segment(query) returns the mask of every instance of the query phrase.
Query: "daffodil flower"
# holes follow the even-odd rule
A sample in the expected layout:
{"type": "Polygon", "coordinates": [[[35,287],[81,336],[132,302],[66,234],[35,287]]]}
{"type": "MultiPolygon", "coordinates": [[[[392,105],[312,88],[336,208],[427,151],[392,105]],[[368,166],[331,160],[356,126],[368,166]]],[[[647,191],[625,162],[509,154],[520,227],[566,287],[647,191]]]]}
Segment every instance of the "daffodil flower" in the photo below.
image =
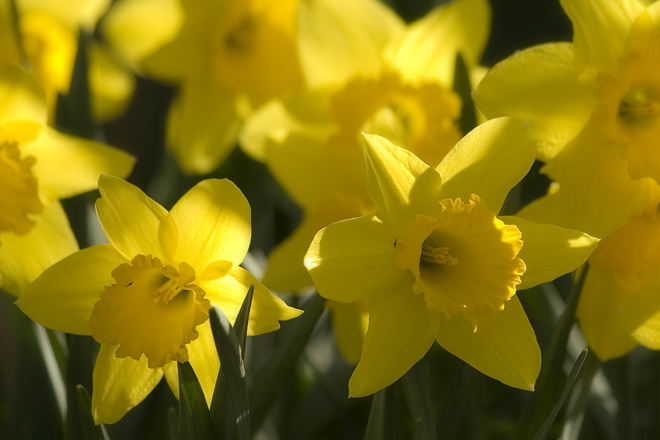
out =
{"type": "Polygon", "coordinates": [[[456,124],[461,108],[460,98],[451,91],[456,55],[459,51],[474,72],[487,41],[490,25],[490,8],[484,0],[456,0],[436,8],[419,21],[406,26],[396,14],[380,2],[373,0],[320,0],[300,3],[298,41],[305,82],[311,87],[289,98],[272,102],[255,113],[247,121],[241,137],[241,146],[254,158],[264,161],[279,182],[304,211],[303,222],[293,234],[272,251],[264,281],[275,290],[298,291],[312,284],[303,266],[303,256],[316,232],[334,221],[363,215],[374,210],[367,194],[361,147],[361,131],[378,134],[408,148],[429,165],[436,166],[462,136],[456,124]]]}
{"type": "MultiPolygon", "coordinates": [[[[56,101],[58,94],[68,95],[77,50],[79,33],[83,30],[91,34],[94,30],[97,22],[110,6],[110,0],[64,0],[55,2],[40,0],[16,0],[18,22],[15,24],[7,1],[0,4],[0,23],[3,29],[0,33],[0,45],[4,48],[0,53],[0,66],[24,63],[28,65],[39,82],[45,88],[51,121],[54,121],[56,101]]],[[[134,78],[114,60],[104,47],[92,39],[89,43],[88,53],[92,116],[97,120],[107,120],[118,116],[127,106],[134,87],[134,78]]]]}
{"type": "Polygon", "coordinates": [[[104,26],[104,32],[114,47],[135,65],[142,74],[179,86],[178,94],[170,111],[167,130],[167,141],[181,168],[185,173],[204,174],[213,171],[233,149],[244,118],[256,107],[270,99],[293,91],[301,86],[302,82],[295,40],[295,29],[298,0],[264,0],[180,1],[124,0],[117,11],[104,26]]]}
{"type": "Polygon", "coordinates": [[[358,397],[371,394],[393,383],[425,355],[435,340],[444,348],[485,374],[513,387],[532,390],[540,368],[541,355],[534,333],[516,295],[517,291],[548,281],[581,265],[595,248],[598,240],[583,233],[554,226],[534,223],[515,217],[497,215],[508,192],[528,171],[534,159],[535,143],[523,122],[503,117],[479,126],[459,142],[436,168],[431,168],[411,153],[375,135],[365,135],[368,191],[378,213],[333,223],[317,234],[305,258],[305,264],[320,294],[331,300],[349,303],[368,299],[369,323],[360,360],[349,383],[349,395],[358,397]]]}
{"type": "Polygon", "coordinates": [[[135,159],[123,151],[99,143],[66,135],[55,130],[47,125],[47,105],[44,90],[29,73],[16,65],[0,69],[0,206],[0,286],[12,295],[18,296],[31,281],[50,265],[79,248],[58,200],[96,189],[99,173],[106,173],[124,177],[131,172],[135,159]]]}
{"type": "Polygon", "coordinates": [[[630,216],[640,213],[659,194],[660,170],[660,151],[657,147],[660,134],[660,4],[656,2],[646,6],[644,2],[607,0],[597,2],[562,0],[561,5],[573,23],[574,33],[573,43],[551,43],[533,47],[519,52],[498,64],[484,77],[472,96],[486,117],[513,116],[530,122],[530,128],[539,142],[538,158],[548,164],[543,170],[556,184],[548,195],[521,214],[527,218],[541,219],[602,237],[623,226],[630,216]]]}
{"type": "Polygon", "coordinates": [[[248,251],[251,233],[249,204],[238,188],[227,180],[206,180],[199,183],[183,196],[169,212],[134,186],[118,178],[102,176],[99,181],[100,198],[95,207],[104,232],[110,243],[93,246],[75,253],[51,267],[32,283],[17,303],[29,317],[47,327],[69,333],[93,336],[101,345],[93,376],[92,412],[96,423],[114,423],[147,396],[164,375],[174,393],[178,396],[177,362],[189,361],[201,383],[206,399],[210,403],[219,367],[219,363],[208,318],[210,304],[218,305],[231,321],[235,320],[249,286],[256,285],[247,334],[254,335],[279,329],[279,321],[297,317],[301,312],[288,306],[239,265],[248,251]]]}

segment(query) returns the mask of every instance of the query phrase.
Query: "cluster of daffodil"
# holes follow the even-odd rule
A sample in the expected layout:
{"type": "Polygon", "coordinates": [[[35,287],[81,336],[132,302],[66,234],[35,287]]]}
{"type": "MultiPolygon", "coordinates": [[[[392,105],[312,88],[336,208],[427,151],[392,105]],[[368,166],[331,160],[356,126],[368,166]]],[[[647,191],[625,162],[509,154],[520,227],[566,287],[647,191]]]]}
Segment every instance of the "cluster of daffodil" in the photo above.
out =
{"type": "MultiPolygon", "coordinates": [[[[449,0],[408,24],[380,0],[0,0],[0,287],[26,317],[48,329],[52,351],[66,350],[59,332],[95,340],[90,403],[77,393],[73,356],[62,373],[68,395],[62,413],[80,413],[80,418],[65,418],[68,431],[108,435],[91,425],[116,424],[164,381],[180,401],[180,438],[235,432],[206,421],[191,402],[184,364],[190,367],[204,411],[218,418],[217,392],[227,392],[232,405],[227,422],[245,439],[250,413],[256,430],[278,397],[256,399],[258,384],[276,395],[303,352],[320,315],[309,304],[321,296],[331,324],[334,346],[323,348],[350,370],[350,381],[325,386],[342,398],[375,395],[368,424],[357,428],[358,437],[388,438],[387,392],[402,382],[420,438],[436,438],[436,399],[424,400],[434,379],[450,371],[415,372],[414,368],[435,352],[447,353],[506,386],[540,393],[517,437],[546,436],[583,363],[565,352],[574,315],[591,353],[565,419],[580,419],[591,381],[603,361],[624,356],[639,344],[660,351],[660,4],[631,0],[560,0],[573,25],[573,43],[548,43],[523,50],[487,69],[479,64],[489,37],[491,15],[488,0],[449,0]],[[132,154],[105,144],[101,124],[126,115],[137,79],[166,84],[175,91],[164,122],[166,146],[178,169],[164,166],[156,180],[181,197],[168,209],[128,181],[136,161],[132,154]],[[237,154],[266,170],[302,212],[296,229],[269,250],[252,245],[252,209],[241,189],[216,170],[237,154]],[[252,337],[280,329],[280,321],[289,321],[290,338],[269,345],[271,373],[256,378],[242,369],[244,352],[236,354],[254,407],[241,407],[232,374],[221,367],[215,317],[221,312],[233,326],[245,319],[244,333],[252,337]],[[551,348],[543,353],[518,292],[576,273],[564,317],[554,324],[551,348]],[[94,201],[95,216],[82,215],[84,224],[103,232],[79,249],[72,207],[65,210],[59,201],[97,189],[101,197],[94,201]],[[546,194],[512,213],[517,191],[537,160],[550,181],[546,194]],[[557,380],[565,381],[564,396],[558,398],[557,380]],[[86,133],[76,128],[87,123],[97,127],[86,133]],[[569,359],[568,377],[559,367],[569,359]]],[[[579,423],[563,430],[566,438],[578,438],[579,423]]],[[[297,438],[287,426],[279,438],[297,438]]]]}

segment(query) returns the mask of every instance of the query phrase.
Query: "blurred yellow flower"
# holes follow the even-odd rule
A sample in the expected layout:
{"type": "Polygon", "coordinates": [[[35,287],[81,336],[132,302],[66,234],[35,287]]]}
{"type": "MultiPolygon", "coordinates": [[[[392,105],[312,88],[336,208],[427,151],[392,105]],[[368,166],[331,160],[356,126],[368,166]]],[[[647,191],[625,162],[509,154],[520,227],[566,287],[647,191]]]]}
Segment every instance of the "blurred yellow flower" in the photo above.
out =
{"type": "Polygon", "coordinates": [[[305,80],[310,87],[288,98],[268,104],[249,118],[241,137],[241,146],[254,158],[264,161],[279,182],[304,211],[302,223],[294,233],[270,254],[264,281],[275,290],[296,291],[312,284],[303,266],[303,256],[316,232],[334,221],[359,216],[374,211],[367,193],[361,147],[361,132],[378,134],[406,147],[431,166],[436,166],[462,135],[455,122],[460,117],[461,101],[451,90],[456,56],[460,51],[470,68],[476,67],[487,40],[490,24],[490,10],[486,0],[457,0],[438,7],[420,20],[407,26],[387,7],[375,0],[318,0],[302,2],[300,7],[298,41],[305,80]]]}
{"type": "Polygon", "coordinates": [[[171,1],[123,0],[104,26],[104,31],[114,47],[142,73],[153,78],[179,85],[179,91],[169,115],[167,140],[182,170],[187,173],[204,174],[213,171],[233,149],[244,118],[257,106],[272,98],[291,92],[302,84],[295,40],[295,31],[298,0],[225,0],[221,1],[201,0],[175,2],[171,1]]]}
{"type": "Polygon", "coordinates": [[[428,351],[434,341],[482,372],[510,386],[532,390],[540,368],[540,351],[534,334],[515,292],[548,281],[581,265],[593,251],[598,240],[580,232],[526,221],[516,217],[496,217],[508,192],[528,171],[534,159],[535,143],[522,121],[503,118],[479,126],[459,142],[436,168],[429,167],[411,153],[376,135],[365,135],[368,191],[378,213],[334,223],[317,234],[305,257],[305,263],[320,294],[330,300],[348,303],[368,299],[369,322],[361,357],[349,384],[349,394],[356,397],[372,394],[397,380],[428,351]]]}
{"type": "Polygon", "coordinates": [[[135,160],[127,153],[99,143],[66,135],[48,127],[46,97],[42,88],[29,73],[16,65],[0,69],[0,200],[2,207],[0,211],[0,287],[16,296],[38,275],[47,267],[77,249],[77,243],[69,227],[67,218],[57,200],[96,189],[99,173],[107,173],[124,177],[130,173],[135,160]]]}
{"type": "Polygon", "coordinates": [[[118,178],[103,175],[98,182],[101,196],[96,205],[97,214],[110,244],[97,245],[72,254],[47,270],[29,286],[17,303],[29,317],[47,327],[74,334],[92,335],[101,345],[93,376],[92,412],[96,423],[114,423],[145,398],[164,375],[175,395],[179,395],[176,362],[189,361],[201,383],[206,399],[210,403],[219,368],[219,363],[208,319],[209,304],[218,305],[231,321],[235,320],[249,286],[254,283],[255,288],[248,329],[250,336],[279,329],[279,320],[288,320],[302,313],[288,306],[239,265],[247,253],[251,235],[250,208],[246,199],[234,184],[226,180],[204,180],[187,192],[169,212],[134,186],[118,178]]]}
{"type": "MultiPolygon", "coordinates": [[[[0,23],[3,29],[0,33],[0,67],[18,63],[27,65],[45,90],[52,123],[54,119],[57,94],[68,94],[81,30],[91,34],[98,20],[107,10],[111,2],[107,0],[69,0],[56,2],[43,0],[16,0],[18,23],[14,23],[8,1],[0,1],[0,23]]],[[[134,87],[134,79],[127,71],[119,66],[100,44],[91,40],[88,52],[92,115],[96,120],[106,120],[117,116],[126,108],[134,87]]]]}
{"type": "Polygon", "coordinates": [[[487,117],[514,116],[530,122],[530,128],[539,142],[538,158],[547,163],[543,170],[557,184],[549,195],[527,209],[522,215],[581,230],[602,237],[623,226],[629,217],[642,211],[657,196],[660,179],[660,151],[657,147],[660,131],[660,25],[660,3],[648,4],[637,0],[588,2],[562,0],[562,6],[573,23],[574,43],[552,43],[533,47],[517,53],[498,64],[486,75],[473,94],[476,103],[487,117]]]}

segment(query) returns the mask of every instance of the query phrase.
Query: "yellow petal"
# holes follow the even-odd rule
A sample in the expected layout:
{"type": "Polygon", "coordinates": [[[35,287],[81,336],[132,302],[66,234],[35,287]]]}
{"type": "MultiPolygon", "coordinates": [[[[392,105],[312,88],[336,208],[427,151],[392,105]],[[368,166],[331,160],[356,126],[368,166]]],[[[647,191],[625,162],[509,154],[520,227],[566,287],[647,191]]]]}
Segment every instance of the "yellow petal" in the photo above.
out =
{"type": "Polygon", "coordinates": [[[47,119],[46,97],[43,89],[31,75],[21,67],[14,65],[0,69],[0,101],[2,104],[0,107],[0,124],[4,124],[6,121],[15,120],[32,120],[45,126],[47,119]]]}
{"type": "Polygon", "coordinates": [[[518,290],[530,288],[539,284],[550,281],[579,267],[586,261],[598,244],[599,240],[581,232],[547,224],[534,223],[518,217],[506,216],[499,216],[501,220],[507,224],[515,225],[522,233],[523,246],[518,256],[525,262],[527,269],[522,278],[518,290]]]}
{"type": "Polygon", "coordinates": [[[482,332],[474,333],[472,323],[461,314],[455,315],[451,320],[443,317],[437,339],[438,343],[448,351],[468,363],[481,372],[509,386],[527,390],[533,390],[535,382],[540,370],[541,362],[541,353],[533,330],[518,299],[515,295],[506,304],[504,310],[498,313],[492,326],[482,332]]]}
{"type": "Polygon", "coordinates": [[[393,12],[379,2],[372,0],[324,0],[316,1],[304,0],[300,2],[298,24],[298,41],[302,67],[308,86],[315,87],[331,84],[339,84],[356,75],[373,76],[382,69],[381,51],[390,40],[402,32],[404,24],[393,12]]]}
{"type": "Polygon", "coordinates": [[[160,47],[174,38],[179,30],[183,20],[183,14],[179,2],[175,0],[122,0],[114,3],[112,8],[101,23],[101,32],[114,49],[133,67],[137,67],[138,63],[160,47]]]}
{"type": "Polygon", "coordinates": [[[645,285],[645,286],[632,294],[626,302],[618,309],[621,327],[629,331],[632,337],[640,344],[648,348],[655,350],[660,350],[660,282],[655,281],[645,285]]]}
{"type": "Polygon", "coordinates": [[[163,372],[161,368],[151,369],[147,367],[147,360],[144,356],[138,361],[128,358],[116,358],[114,353],[117,347],[106,344],[101,344],[93,374],[92,413],[94,420],[97,424],[109,424],[117,422],[131,409],[137,405],[153,390],[163,377],[163,372]]]}
{"type": "MultiPolygon", "coordinates": [[[[327,139],[335,128],[331,123],[329,113],[330,100],[331,94],[325,89],[303,90],[284,100],[274,100],[262,106],[248,116],[241,131],[239,139],[241,148],[254,159],[262,162],[266,160],[268,144],[271,139],[278,144],[283,142],[291,132],[302,133],[302,138],[319,139],[327,139]]],[[[308,146],[308,151],[314,148],[308,146]]]]}
{"type": "Polygon", "coordinates": [[[582,332],[596,355],[603,361],[625,355],[639,344],[631,335],[631,331],[621,325],[620,314],[620,309],[631,294],[626,287],[619,283],[611,270],[597,265],[591,265],[584,284],[576,313],[582,332]]]}
{"type": "Polygon", "coordinates": [[[565,228],[583,231],[593,236],[603,237],[624,225],[629,218],[647,207],[651,201],[657,200],[660,188],[651,178],[633,180],[628,173],[628,164],[620,155],[620,147],[596,142],[587,128],[575,140],[570,143],[550,162],[541,170],[559,183],[559,189],[553,189],[553,193],[518,212],[518,216],[540,223],[552,223],[565,228]]]}
{"type": "Polygon", "coordinates": [[[476,194],[487,204],[488,211],[498,213],[510,189],[522,179],[530,169],[535,157],[535,142],[525,122],[512,118],[499,118],[480,125],[469,133],[454,147],[437,167],[443,182],[442,197],[469,200],[471,194],[476,194]]]}
{"type": "Polygon", "coordinates": [[[578,2],[569,0],[561,0],[562,7],[573,23],[577,66],[586,75],[591,76],[597,71],[604,71],[614,76],[618,73],[619,59],[625,50],[631,25],[634,20],[644,9],[642,2],[626,0],[594,0],[578,2]]]}
{"type": "Polygon", "coordinates": [[[347,361],[352,364],[357,364],[360,359],[364,339],[367,329],[369,321],[369,312],[361,305],[367,301],[362,302],[347,304],[336,302],[329,302],[328,307],[331,311],[331,315],[332,325],[338,349],[347,361]]]}
{"type": "Polygon", "coordinates": [[[503,116],[512,116],[529,122],[530,129],[538,142],[538,154],[540,159],[546,161],[552,157],[585,126],[597,104],[592,90],[580,84],[575,66],[573,46],[567,43],[553,43],[533,47],[516,53],[493,67],[479,83],[473,94],[473,99],[487,118],[491,119],[503,116]]]}
{"type": "Polygon", "coordinates": [[[351,303],[377,292],[376,286],[381,284],[390,285],[408,279],[412,285],[412,276],[406,271],[398,270],[396,266],[396,250],[394,244],[397,235],[388,232],[383,223],[369,215],[363,217],[337,222],[321,230],[314,239],[305,257],[305,264],[319,293],[326,298],[342,302],[351,303]]]}
{"type": "Polygon", "coordinates": [[[198,326],[196,329],[200,337],[187,345],[189,357],[189,361],[198,379],[205,397],[208,406],[210,407],[220,366],[220,362],[210,325],[210,320],[198,326]]]}
{"type": "Polygon", "coordinates": [[[114,246],[129,260],[139,254],[144,255],[151,255],[163,261],[169,261],[161,243],[160,235],[171,236],[176,233],[176,227],[165,209],[146,195],[137,187],[119,178],[103,175],[99,180],[99,190],[102,197],[96,201],[96,211],[104,232],[110,243],[114,246]]]}
{"type": "Polygon", "coordinates": [[[363,154],[358,148],[347,148],[343,145],[330,144],[325,140],[299,133],[293,133],[281,143],[270,142],[267,146],[266,155],[269,168],[278,181],[287,191],[294,200],[306,210],[313,210],[327,198],[332,197],[338,193],[355,195],[366,200],[365,173],[363,158],[363,154]]]}
{"type": "Polygon", "coordinates": [[[382,290],[369,299],[369,325],[366,335],[360,360],[349,382],[349,396],[354,397],[363,397],[374,393],[392,384],[402,376],[418,361],[426,354],[432,345],[440,327],[440,314],[428,312],[423,296],[413,293],[410,280],[404,279],[388,285],[386,290],[382,290]]]}
{"type": "Polygon", "coordinates": [[[218,260],[227,260],[237,265],[241,263],[248,250],[251,236],[250,207],[245,197],[234,183],[225,179],[208,179],[199,183],[185,194],[175,205],[171,211],[177,225],[179,234],[179,245],[177,259],[188,263],[198,271],[203,270],[206,265],[218,260]]]}
{"type": "Polygon", "coordinates": [[[55,2],[48,0],[22,0],[19,4],[19,11],[24,12],[32,10],[42,10],[52,14],[64,22],[70,27],[74,29],[80,26],[84,27],[91,31],[99,19],[106,11],[111,4],[111,0],[70,0],[55,2]]]}
{"type": "Polygon", "coordinates": [[[89,325],[89,319],[95,304],[106,286],[114,282],[111,271],[127,260],[110,245],[97,245],[72,254],[45,270],[43,274],[34,280],[20,296],[17,305],[30,318],[46,327],[72,334],[91,335],[92,331],[89,325]]]}
{"type": "Polygon", "coordinates": [[[117,117],[125,111],[128,106],[135,87],[135,77],[123,67],[101,46],[97,44],[91,44],[88,58],[89,68],[89,84],[91,95],[92,115],[94,120],[102,122],[110,120],[117,117]]]}
{"type": "Polygon", "coordinates": [[[423,18],[409,26],[403,35],[386,49],[387,57],[406,79],[413,81],[422,79],[435,80],[448,87],[452,86],[456,54],[461,53],[470,68],[477,65],[487,42],[490,31],[491,12],[488,2],[484,0],[455,0],[449,3],[438,6],[423,18]]]}
{"type": "Polygon", "coordinates": [[[22,148],[24,153],[36,157],[37,161],[34,167],[35,173],[38,177],[42,194],[48,198],[53,199],[65,198],[95,189],[101,173],[124,177],[129,175],[136,160],[132,156],[121,150],[109,146],[60,133],[46,126],[38,139],[22,148]]]}
{"type": "Polygon", "coordinates": [[[239,266],[234,266],[226,276],[217,280],[199,284],[206,292],[205,298],[222,309],[232,324],[235,321],[248,289],[251,284],[255,285],[254,295],[248,325],[248,335],[258,335],[279,329],[279,321],[292,319],[300,315],[301,311],[291,307],[272,293],[266,287],[247,271],[239,266]]]}
{"type": "Polygon", "coordinates": [[[167,140],[177,159],[182,170],[187,173],[204,174],[211,172],[227,157],[232,150],[236,141],[241,120],[237,111],[233,95],[222,87],[212,83],[206,75],[200,75],[184,82],[169,114],[167,140]]]}
{"type": "MultiPolygon", "coordinates": [[[[379,216],[385,221],[392,224],[393,230],[401,230],[414,219],[416,212],[406,208],[410,201],[409,197],[418,176],[423,174],[430,168],[425,163],[408,151],[394,145],[386,139],[375,135],[364,134],[367,169],[367,188],[370,197],[377,207],[379,216]]],[[[438,201],[433,199],[433,203],[438,201]]]]}
{"type": "Polygon", "coordinates": [[[40,275],[43,271],[63,258],[78,250],[78,244],[69,224],[66,214],[58,202],[53,202],[44,205],[43,213],[35,217],[36,223],[26,235],[4,234],[0,237],[0,286],[7,292],[18,297],[27,288],[28,284],[40,275]]]}

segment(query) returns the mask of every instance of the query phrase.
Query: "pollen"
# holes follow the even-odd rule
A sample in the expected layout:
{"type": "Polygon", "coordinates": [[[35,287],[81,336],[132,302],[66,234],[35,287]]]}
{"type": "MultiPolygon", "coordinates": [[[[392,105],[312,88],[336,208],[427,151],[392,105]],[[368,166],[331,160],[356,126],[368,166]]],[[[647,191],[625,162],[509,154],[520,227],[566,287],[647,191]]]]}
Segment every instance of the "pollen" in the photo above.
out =
{"type": "Polygon", "coordinates": [[[184,362],[188,360],[187,345],[199,337],[196,327],[208,320],[209,301],[204,298],[205,292],[193,283],[196,277],[194,269],[185,262],[180,263],[178,269],[170,265],[163,265],[159,259],[150,255],[137,255],[131,262],[120,265],[111,273],[116,282],[107,287],[96,304],[90,318],[90,324],[95,339],[100,343],[118,345],[115,355],[119,357],[129,357],[139,360],[142,355],[146,356],[150,368],[161,367],[172,361],[184,362]]]}
{"type": "Polygon", "coordinates": [[[445,247],[434,247],[426,243],[422,243],[422,250],[420,260],[421,263],[425,263],[444,264],[452,266],[458,266],[458,259],[453,257],[449,253],[449,248],[445,247]]]}
{"type": "Polygon", "coordinates": [[[9,231],[20,235],[27,234],[34,224],[32,216],[39,213],[44,209],[39,197],[37,180],[33,173],[32,168],[36,161],[34,157],[28,156],[22,158],[18,144],[14,142],[0,142],[0,207],[0,232],[9,231]]]}

